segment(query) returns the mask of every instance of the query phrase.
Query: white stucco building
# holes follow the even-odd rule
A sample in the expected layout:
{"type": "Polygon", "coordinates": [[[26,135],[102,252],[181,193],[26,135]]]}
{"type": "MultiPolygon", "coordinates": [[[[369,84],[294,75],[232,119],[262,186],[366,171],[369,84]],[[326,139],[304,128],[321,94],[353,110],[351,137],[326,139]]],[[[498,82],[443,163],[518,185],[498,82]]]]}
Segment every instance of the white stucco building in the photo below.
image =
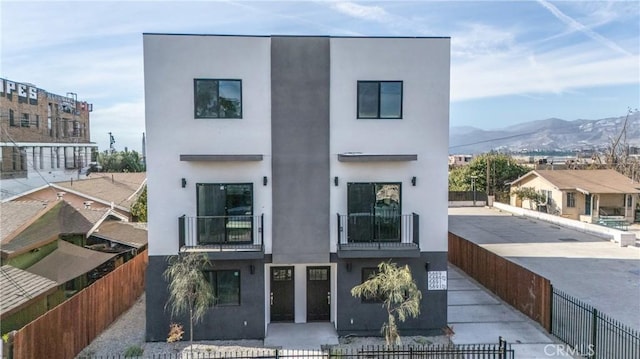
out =
{"type": "Polygon", "coordinates": [[[438,334],[447,322],[447,180],[450,38],[398,38],[188,35],[144,34],[145,99],[147,144],[149,259],[147,279],[147,341],[165,340],[170,319],[164,310],[167,294],[161,275],[167,265],[166,257],[189,251],[205,251],[215,264],[207,273],[219,301],[195,332],[197,339],[264,338],[269,323],[331,321],[340,334],[377,335],[386,316],[375,301],[363,301],[350,295],[350,289],[367,278],[382,260],[409,265],[423,295],[422,315],[399,325],[403,333],[438,334]]]}

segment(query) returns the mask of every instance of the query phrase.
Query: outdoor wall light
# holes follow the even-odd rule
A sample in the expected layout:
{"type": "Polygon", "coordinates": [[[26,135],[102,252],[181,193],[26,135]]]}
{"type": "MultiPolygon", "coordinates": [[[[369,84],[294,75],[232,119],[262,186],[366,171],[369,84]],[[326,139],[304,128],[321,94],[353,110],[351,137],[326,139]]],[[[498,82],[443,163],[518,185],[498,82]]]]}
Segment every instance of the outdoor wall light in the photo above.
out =
{"type": "Polygon", "coordinates": [[[429,269],[430,263],[428,262],[425,263],[425,268],[426,272],[429,272],[429,269]]]}
{"type": "Polygon", "coordinates": [[[255,274],[255,267],[253,264],[249,266],[250,275],[251,273],[252,275],[255,274]]]}
{"type": "Polygon", "coordinates": [[[268,183],[268,179],[267,176],[263,176],[263,184],[265,187],[268,183]]]}
{"type": "Polygon", "coordinates": [[[184,178],[181,179],[181,184],[182,188],[185,188],[187,183],[186,179],[184,178]]]}
{"type": "Polygon", "coordinates": [[[337,176],[335,176],[334,179],[334,185],[337,186],[338,186],[338,182],[339,180],[337,176]]]}
{"type": "Polygon", "coordinates": [[[412,186],[416,186],[416,183],[417,179],[414,175],[411,179],[411,182],[412,186]]]}

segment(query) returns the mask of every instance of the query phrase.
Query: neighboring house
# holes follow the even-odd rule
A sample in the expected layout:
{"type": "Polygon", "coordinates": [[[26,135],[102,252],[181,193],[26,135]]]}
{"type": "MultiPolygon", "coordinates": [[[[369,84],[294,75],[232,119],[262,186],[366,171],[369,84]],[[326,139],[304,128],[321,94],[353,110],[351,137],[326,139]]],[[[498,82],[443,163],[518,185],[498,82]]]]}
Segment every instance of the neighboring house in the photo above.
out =
{"type": "Polygon", "coordinates": [[[14,267],[9,265],[2,265],[0,268],[0,333],[4,334],[22,327],[43,314],[65,300],[65,296],[64,292],[56,282],[41,276],[14,267]]]}
{"type": "Polygon", "coordinates": [[[539,209],[565,217],[586,222],[597,222],[599,217],[619,217],[628,222],[633,222],[635,218],[635,210],[639,201],[640,183],[635,183],[629,178],[613,170],[537,170],[529,172],[511,183],[511,205],[522,208],[539,209]],[[546,201],[540,204],[538,208],[530,200],[517,198],[513,191],[524,187],[530,187],[545,195],[546,201]]]}
{"type": "Polygon", "coordinates": [[[447,324],[447,172],[450,48],[450,38],[397,38],[179,35],[144,34],[146,131],[147,135],[149,258],[146,291],[146,338],[150,341],[165,341],[169,324],[186,318],[170,318],[166,308],[167,284],[163,277],[168,257],[187,252],[205,252],[213,262],[213,268],[205,273],[213,285],[217,302],[194,333],[196,339],[264,338],[269,323],[331,321],[340,334],[378,335],[387,315],[378,302],[351,297],[350,289],[366,280],[380,262],[390,260],[409,267],[423,296],[420,317],[398,324],[403,334],[439,334],[447,324]]]}
{"type": "Polygon", "coordinates": [[[131,220],[131,208],[146,183],[146,173],[91,173],[88,177],[78,180],[72,180],[61,182],[51,183],[6,199],[3,201],[41,201],[52,202],[62,198],[76,208],[104,209],[109,208],[131,220]]]}
{"type": "Polygon", "coordinates": [[[54,94],[27,83],[22,83],[0,78],[0,151],[2,157],[0,163],[0,199],[4,199],[41,186],[49,182],[64,180],[78,175],[82,167],[88,165],[97,151],[97,144],[90,142],[90,113],[93,108],[92,104],[78,100],[77,94],[69,92],[64,95],[54,94]]]}
{"type": "Polygon", "coordinates": [[[456,155],[449,155],[448,158],[448,162],[449,166],[454,167],[464,166],[469,165],[474,156],[470,155],[458,154],[456,155]]]}

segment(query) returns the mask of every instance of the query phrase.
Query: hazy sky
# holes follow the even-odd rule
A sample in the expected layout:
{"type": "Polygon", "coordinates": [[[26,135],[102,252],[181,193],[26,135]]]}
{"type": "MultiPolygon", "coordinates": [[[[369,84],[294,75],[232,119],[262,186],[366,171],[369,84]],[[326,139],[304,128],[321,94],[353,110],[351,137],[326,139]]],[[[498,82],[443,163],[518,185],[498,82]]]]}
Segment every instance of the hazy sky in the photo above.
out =
{"type": "Polygon", "coordinates": [[[493,1],[392,1],[386,2],[354,1],[22,1],[1,0],[0,77],[15,81],[32,83],[38,87],[57,94],[78,93],[78,99],[92,103],[94,110],[91,115],[91,140],[98,143],[100,150],[108,149],[108,132],[114,133],[116,150],[127,148],[140,151],[144,120],[142,32],[262,35],[282,34],[354,36],[448,36],[452,38],[451,85],[451,126],[469,125],[487,129],[499,128],[520,122],[556,117],[568,120],[601,118],[626,115],[628,107],[640,108],[640,2],[636,1],[493,1]]]}

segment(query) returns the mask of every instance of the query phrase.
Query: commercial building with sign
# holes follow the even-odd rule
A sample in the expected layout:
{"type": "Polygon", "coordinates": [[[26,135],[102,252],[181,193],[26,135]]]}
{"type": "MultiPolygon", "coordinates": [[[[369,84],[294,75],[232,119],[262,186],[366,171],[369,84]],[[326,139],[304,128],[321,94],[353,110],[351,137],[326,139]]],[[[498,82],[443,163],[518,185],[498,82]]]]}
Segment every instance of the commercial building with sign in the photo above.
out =
{"type": "Polygon", "coordinates": [[[48,182],[68,180],[78,175],[78,171],[91,161],[93,152],[97,151],[96,143],[90,143],[90,114],[93,105],[79,100],[74,92],[61,95],[48,92],[33,85],[0,78],[0,130],[2,198],[7,198],[28,190],[44,185],[48,182]]]}
{"type": "Polygon", "coordinates": [[[149,259],[146,281],[147,341],[165,341],[170,322],[189,322],[184,318],[171,318],[166,310],[167,284],[161,275],[167,267],[167,258],[181,253],[204,252],[214,264],[205,274],[215,290],[216,303],[193,332],[196,339],[264,338],[270,324],[278,322],[330,322],[339,334],[378,335],[387,316],[379,301],[354,298],[349,291],[368,277],[383,260],[409,266],[422,295],[420,317],[399,324],[401,334],[440,334],[447,323],[447,171],[450,74],[450,38],[397,38],[187,35],[144,34],[145,101],[147,144],[149,259]]]}

